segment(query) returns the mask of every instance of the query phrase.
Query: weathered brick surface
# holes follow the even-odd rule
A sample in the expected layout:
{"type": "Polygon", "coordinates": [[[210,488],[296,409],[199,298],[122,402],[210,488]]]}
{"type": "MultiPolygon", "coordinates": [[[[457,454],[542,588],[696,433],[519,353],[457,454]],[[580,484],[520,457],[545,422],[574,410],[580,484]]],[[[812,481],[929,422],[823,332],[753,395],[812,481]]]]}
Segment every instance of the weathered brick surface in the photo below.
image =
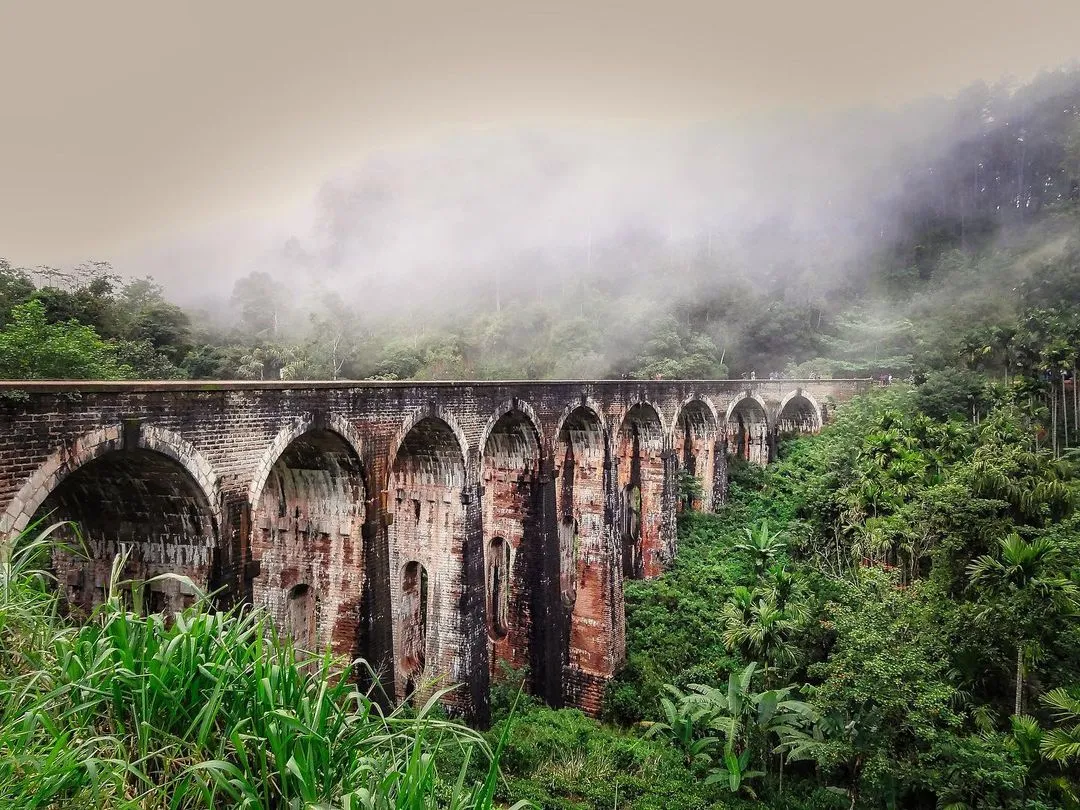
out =
{"type": "MultiPolygon", "coordinates": [[[[55,563],[71,602],[85,606],[100,598],[115,551],[127,549],[134,579],[167,570],[185,574],[201,587],[221,588],[223,601],[246,599],[266,607],[306,645],[367,657],[399,696],[432,683],[464,682],[452,701],[483,718],[489,683],[504,663],[529,669],[531,687],[549,701],[599,710],[604,684],[625,658],[622,582],[625,576],[655,576],[675,552],[674,520],[678,469],[690,469],[703,484],[702,506],[723,503],[727,451],[763,463],[774,453],[778,432],[816,430],[835,406],[868,386],[867,381],[673,381],[389,383],[0,383],[0,539],[9,538],[46,511],[81,522],[91,562],[57,556],[55,563]]],[[[192,596],[173,583],[152,595],[150,607],[171,610],[192,596]]]]}
{"type": "Polygon", "coordinates": [[[673,450],[678,470],[684,470],[694,475],[701,485],[701,494],[682,506],[695,509],[713,509],[717,504],[716,494],[717,457],[725,446],[718,443],[718,419],[712,403],[698,399],[686,402],[681,410],[673,432],[673,450]]]}

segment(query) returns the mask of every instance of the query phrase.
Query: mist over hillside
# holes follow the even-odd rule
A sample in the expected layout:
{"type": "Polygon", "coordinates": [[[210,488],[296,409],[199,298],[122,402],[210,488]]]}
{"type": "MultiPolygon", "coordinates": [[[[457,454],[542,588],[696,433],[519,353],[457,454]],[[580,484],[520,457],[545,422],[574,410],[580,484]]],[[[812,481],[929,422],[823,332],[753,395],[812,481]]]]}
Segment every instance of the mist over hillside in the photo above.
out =
{"type": "Polygon", "coordinates": [[[974,84],[953,98],[933,98],[892,110],[862,108],[835,115],[794,114],[677,129],[632,124],[577,130],[464,131],[446,141],[381,152],[326,181],[309,202],[276,219],[244,220],[115,264],[121,276],[153,276],[192,316],[185,346],[197,357],[178,372],[196,376],[496,377],[719,376],[746,374],[907,374],[936,337],[911,332],[919,322],[1003,314],[1025,274],[1075,253],[1075,202],[1080,193],[1080,70],[1049,72],[1024,86],[974,84]]]}

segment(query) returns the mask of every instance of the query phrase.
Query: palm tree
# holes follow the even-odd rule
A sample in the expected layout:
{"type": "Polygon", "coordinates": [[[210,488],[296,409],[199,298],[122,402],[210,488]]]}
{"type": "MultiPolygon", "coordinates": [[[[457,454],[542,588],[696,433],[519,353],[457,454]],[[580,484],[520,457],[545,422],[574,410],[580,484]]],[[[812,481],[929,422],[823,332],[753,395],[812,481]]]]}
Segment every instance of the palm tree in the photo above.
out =
{"type": "Polygon", "coordinates": [[[884,469],[908,446],[905,438],[897,427],[869,434],[864,441],[863,454],[871,460],[875,466],[884,469]]]}
{"type": "Polygon", "coordinates": [[[1046,732],[1042,738],[1040,748],[1043,755],[1050,760],[1063,763],[1080,760],[1080,700],[1072,696],[1063,688],[1058,687],[1042,697],[1042,702],[1051,712],[1055,720],[1069,726],[1056,728],[1046,732]]]}
{"type": "Polygon", "coordinates": [[[721,614],[721,620],[724,626],[722,637],[728,649],[741,651],[745,656],[762,664],[765,684],[769,685],[769,668],[794,664],[796,659],[794,646],[789,637],[795,626],[788,613],[777,606],[773,597],[756,589],[752,590],[742,587],[736,587],[732,599],[725,606],[721,614]]]}
{"type": "Polygon", "coordinates": [[[806,594],[806,588],[802,579],[795,573],[787,569],[783,564],[777,563],[770,567],[765,575],[764,592],[770,599],[794,621],[800,622],[806,618],[808,610],[804,601],[806,594]]]}
{"type": "Polygon", "coordinates": [[[894,484],[895,498],[901,502],[911,497],[915,490],[922,482],[927,471],[927,459],[919,451],[904,449],[892,460],[887,471],[889,480],[894,484]]]}
{"type": "Polygon", "coordinates": [[[784,550],[785,546],[779,533],[770,533],[768,519],[762,519],[756,529],[749,527],[744,528],[744,540],[736,544],[735,548],[749,553],[752,557],[756,573],[759,577],[779,554],[784,550]]]}
{"type": "Polygon", "coordinates": [[[1012,618],[1017,650],[1014,714],[1021,715],[1024,678],[1024,654],[1032,651],[1031,637],[1046,620],[1054,615],[1071,614],[1076,610],[1077,588],[1073,583],[1054,572],[1060,549],[1051,539],[1043,537],[1028,542],[1014,532],[1001,540],[998,556],[982,555],[968,565],[969,585],[987,599],[986,608],[979,614],[982,619],[1003,616],[1012,618]]]}

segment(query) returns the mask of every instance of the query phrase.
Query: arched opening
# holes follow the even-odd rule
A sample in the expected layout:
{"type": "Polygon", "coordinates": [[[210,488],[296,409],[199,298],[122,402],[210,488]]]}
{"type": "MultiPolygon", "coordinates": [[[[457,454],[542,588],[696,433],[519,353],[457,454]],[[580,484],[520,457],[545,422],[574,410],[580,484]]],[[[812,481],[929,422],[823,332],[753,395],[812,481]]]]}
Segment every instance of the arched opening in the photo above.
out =
{"type": "Polygon", "coordinates": [[[730,412],[727,425],[729,453],[753,463],[764,465],[768,463],[770,455],[769,428],[765,411],[759,402],[752,397],[746,396],[738,401],[730,412]]]}
{"type": "Polygon", "coordinates": [[[583,673],[608,675],[608,643],[602,630],[605,620],[604,611],[610,584],[609,557],[605,550],[605,480],[606,440],[600,418],[589,408],[582,406],[573,410],[564,420],[557,435],[556,450],[556,505],[559,529],[560,585],[561,602],[569,620],[569,632],[563,652],[563,663],[583,673]]]}
{"type": "Polygon", "coordinates": [[[416,561],[411,561],[404,567],[401,585],[401,651],[399,661],[400,674],[404,681],[403,692],[406,697],[412,696],[423,680],[426,660],[429,585],[426,569],[416,561]]]}
{"type": "Polygon", "coordinates": [[[491,633],[495,638],[503,638],[508,634],[509,622],[511,551],[510,545],[503,537],[495,537],[488,543],[486,585],[487,607],[491,633]]]}
{"type": "Polygon", "coordinates": [[[674,448],[680,473],[679,490],[679,502],[682,509],[711,511],[713,507],[713,493],[715,464],[716,420],[710,408],[701,400],[691,400],[684,405],[679,414],[675,434],[674,448]]]}
{"type": "Polygon", "coordinates": [[[463,562],[465,523],[465,506],[462,499],[465,476],[464,455],[456,435],[447,423],[433,416],[420,419],[406,434],[393,458],[389,491],[394,500],[388,533],[391,570],[404,570],[404,575],[392,597],[397,605],[395,636],[399,695],[410,693],[419,687],[419,666],[427,682],[444,677],[459,678],[464,654],[459,648],[465,629],[460,609],[465,589],[463,562]]]}
{"type": "Polygon", "coordinates": [[[817,433],[821,427],[820,416],[816,407],[812,401],[800,393],[790,397],[781,410],[778,420],[778,431],[781,436],[790,435],[800,435],[817,433]]]}
{"type": "Polygon", "coordinates": [[[572,609],[576,601],[577,565],[576,558],[580,545],[579,524],[572,516],[564,515],[558,523],[558,534],[560,565],[560,595],[563,606],[572,609]]]}
{"type": "Polygon", "coordinates": [[[482,519],[485,542],[486,602],[491,652],[490,659],[492,677],[499,677],[503,663],[519,670],[528,668],[535,680],[543,664],[538,660],[534,636],[542,609],[537,600],[542,599],[541,583],[543,568],[543,555],[539,497],[540,445],[537,430],[530,418],[521,410],[512,409],[498,418],[484,442],[481,476],[483,488],[482,519]]]}
{"type": "Polygon", "coordinates": [[[352,658],[358,651],[363,559],[362,528],[366,515],[363,466],[356,452],[343,437],[327,429],[314,429],[295,438],[285,448],[271,468],[253,511],[251,553],[260,570],[252,583],[252,601],[268,609],[280,625],[290,630],[298,647],[318,652],[329,645],[335,652],[352,658]],[[301,609],[308,611],[302,618],[298,613],[301,609]]]}
{"type": "Polygon", "coordinates": [[[311,592],[311,588],[305,583],[300,583],[289,589],[286,606],[284,628],[290,635],[297,650],[311,651],[316,649],[316,630],[318,622],[318,597],[311,592]]]}
{"type": "MultiPolygon", "coordinates": [[[[69,530],[53,535],[60,541],[51,557],[58,587],[72,611],[85,613],[105,600],[113,563],[117,555],[127,554],[127,562],[121,574],[125,581],[144,582],[166,572],[187,576],[197,588],[207,590],[213,576],[217,547],[217,529],[208,497],[184,467],[166,455],[144,449],[119,449],[110,451],[73,471],[47,496],[31,520],[70,521],[78,526],[77,534],[69,530]]],[[[147,584],[142,601],[147,611],[171,613],[190,605],[196,597],[193,587],[170,578],[147,584]]]]}
{"type": "Polygon", "coordinates": [[[651,405],[642,403],[632,406],[626,414],[619,429],[617,456],[623,575],[628,578],[640,578],[658,575],[662,569],[662,548],[661,529],[663,517],[664,465],[663,452],[663,431],[659,415],[651,405]]]}

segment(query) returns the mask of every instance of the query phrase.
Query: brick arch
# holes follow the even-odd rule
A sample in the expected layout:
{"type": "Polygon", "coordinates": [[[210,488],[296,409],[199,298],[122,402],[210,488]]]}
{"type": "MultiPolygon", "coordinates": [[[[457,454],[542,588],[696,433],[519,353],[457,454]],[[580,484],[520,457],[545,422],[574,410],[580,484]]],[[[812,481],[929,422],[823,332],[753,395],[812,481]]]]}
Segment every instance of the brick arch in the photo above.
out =
{"type": "Polygon", "coordinates": [[[419,563],[427,572],[428,596],[425,622],[430,631],[424,639],[424,684],[415,683],[407,665],[409,639],[418,637],[418,617],[410,607],[409,597],[401,578],[390,582],[393,621],[394,673],[397,696],[404,697],[417,689],[426,694],[435,679],[469,680],[469,697],[455,696],[451,700],[472,700],[476,706],[483,700],[477,693],[486,682],[486,666],[483,673],[468,671],[474,665],[483,666],[481,648],[469,645],[471,631],[469,598],[479,596],[468,589],[466,547],[478,526],[475,500],[468,496],[474,465],[470,464],[469,447],[461,427],[448,412],[430,402],[415,410],[404,420],[391,449],[387,471],[387,540],[390,570],[405,571],[411,561],[419,563]]]}
{"type": "MultiPolygon", "coordinates": [[[[363,443],[358,433],[348,420],[336,413],[332,413],[323,420],[310,413],[305,414],[294,419],[291,424],[282,427],[262,455],[253,475],[248,492],[248,503],[252,509],[256,508],[272,469],[282,454],[294,440],[313,430],[324,429],[336,434],[346,443],[358,459],[362,459],[363,443]]],[[[369,482],[365,479],[365,489],[370,493],[369,482]]]]}
{"type": "Polygon", "coordinates": [[[813,395],[804,389],[799,388],[790,392],[782,398],[777,411],[776,423],[779,424],[783,416],[785,409],[789,403],[798,398],[806,400],[810,405],[812,409],[815,422],[814,429],[819,430],[823,425],[823,412],[821,407],[813,395]]]}
{"type": "Polygon", "coordinates": [[[765,419],[766,423],[772,425],[769,416],[769,408],[763,398],[757,393],[744,392],[730,402],[726,410],[724,422],[730,421],[737,407],[742,403],[748,400],[752,400],[760,407],[765,419]]]}
{"type": "Polygon", "coordinates": [[[470,446],[465,434],[455,418],[446,410],[434,403],[429,403],[424,406],[416,409],[406,417],[392,440],[387,469],[388,480],[393,480],[395,465],[404,442],[413,428],[425,419],[432,419],[443,422],[455,436],[461,455],[467,480],[469,478],[471,469],[474,465],[470,465],[470,446]]]}
{"type": "Polygon", "coordinates": [[[678,438],[677,433],[684,410],[693,403],[699,403],[703,405],[713,420],[714,432],[719,433],[721,425],[721,419],[714,403],[708,396],[692,394],[681,401],[678,405],[668,435],[669,447],[675,448],[678,438]]]}
{"type": "MultiPolygon", "coordinates": [[[[697,478],[701,485],[701,497],[679,503],[686,508],[713,510],[715,502],[716,476],[718,471],[725,476],[724,468],[718,465],[717,455],[724,452],[721,440],[724,431],[714,405],[707,397],[692,395],[684,400],[679,406],[671,430],[671,444],[677,470],[689,472],[697,478]],[[691,409],[696,413],[695,417],[690,417],[691,409]],[[704,417],[699,422],[697,415],[704,417]]],[[[723,459],[718,463],[722,465],[727,459],[723,459]]]]}
{"type": "MultiPolygon", "coordinates": [[[[53,490],[71,473],[113,451],[125,449],[125,432],[122,424],[116,423],[85,434],[57,450],[41,464],[19,490],[0,520],[0,542],[5,542],[26,528],[35,513],[53,490]]],[[[174,431],[152,424],[139,424],[136,447],[158,453],[175,461],[187,472],[205,497],[215,521],[220,523],[220,505],[218,477],[209,461],[188,441],[174,431]]]]}
{"type": "Polygon", "coordinates": [[[490,417],[481,434],[478,446],[479,453],[482,457],[491,434],[500,419],[510,413],[517,411],[524,415],[534,431],[539,449],[544,447],[544,436],[540,419],[531,405],[527,402],[515,398],[506,401],[498,406],[490,417]]]}
{"type": "Polygon", "coordinates": [[[540,584],[544,576],[544,529],[542,519],[540,469],[543,452],[543,436],[538,419],[529,405],[515,398],[498,406],[481,435],[479,466],[484,565],[484,596],[486,608],[490,672],[493,679],[500,677],[504,664],[529,672],[529,687],[534,693],[547,694],[550,688],[545,672],[544,650],[541,641],[546,631],[544,593],[540,584]]]}
{"type": "Polygon", "coordinates": [[[563,699],[587,701],[598,708],[602,699],[602,673],[613,670],[621,654],[623,644],[617,628],[610,627],[611,616],[604,608],[609,593],[621,592],[621,582],[609,514],[610,445],[608,428],[601,409],[592,401],[584,397],[568,407],[560,419],[553,437],[552,461],[555,472],[556,546],[558,557],[559,596],[563,622],[558,664],[563,670],[561,686],[563,699]],[[575,423],[575,413],[583,418],[575,423]]]}
{"type": "Polygon", "coordinates": [[[666,459],[670,448],[668,431],[659,409],[645,399],[631,404],[622,412],[618,430],[610,437],[612,457],[618,463],[613,471],[618,502],[618,533],[622,555],[622,571],[625,579],[637,579],[658,576],[669,553],[665,545],[664,506],[668,480],[666,459]]]}
{"type": "Polygon", "coordinates": [[[729,450],[732,454],[762,465],[767,464],[774,452],[774,434],[775,420],[770,417],[770,409],[760,395],[746,391],[730,403],[727,409],[723,428],[727,435],[729,450]],[[752,403],[760,413],[761,419],[748,423],[736,418],[742,403],[752,403]]]}
{"type": "Polygon", "coordinates": [[[310,650],[318,651],[330,646],[334,652],[352,659],[362,652],[358,647],[364,567],[362,527],[366,519],[369,493],[359,436],[345,418],[313,411],[296,418],[280,430],[263,455],[249,489],[251,516],[250,557],[258,566],[258,575],[252,579],[250,597],[255,604],[267,609],[281,626],[295,632],[297,641],[311,645],[310,650]],[[301,585],[303,599],[293,599],[301,585]]]}
{"type": "Polygon", "coordinates": [[[552,452],[557,447],[562,430],[567,419],[581,407],[592,414],[596,419],[600,427],[604,443],[604,449],[606,453],[610,453],[610,429],[602,407],[598,401],[590,397],[582,396],[580,399],[567,405],[562,412],[557,422],[553,434],[549,439],[552,452]]]}
{"type": "Polygon", "coordinates": [[[624,408],[617,413],[618,429],[612,429],[608,440],[613,444],[610,449],[613,453],[617,452],[617,444],[620,433],[626,424],[626,419],[635,408],[646,408],[652,410],[655,415],[660,428],[659,434],[665,450],[670,448],[670,431],[662,411],[654,402],[643,398],[628,402],[624,408]]]}

